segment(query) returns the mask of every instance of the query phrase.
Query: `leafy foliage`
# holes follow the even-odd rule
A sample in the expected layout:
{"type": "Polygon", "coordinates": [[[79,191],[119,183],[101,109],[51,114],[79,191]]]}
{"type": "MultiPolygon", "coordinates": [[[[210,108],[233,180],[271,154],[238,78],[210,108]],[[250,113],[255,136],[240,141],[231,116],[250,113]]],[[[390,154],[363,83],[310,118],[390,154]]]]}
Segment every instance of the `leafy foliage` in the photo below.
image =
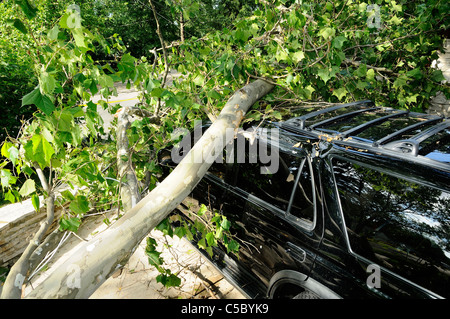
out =
{"type": "MultiPolygon", "coordinates": [[[[37,86],[22,98],[22,106],[33,105],[38,110],[30,121],[24,123],[17,138],[10,137],[2,145],[2,155],[9,160],[1,163],[2,189],[8,189],[4,197],[12,203],[32,195],[34,207],[39,208],[38,193],[48,195],[64,185],[68,185],[76,195],[68,191],[61,192],[60,202],[70,201],[68,214],[61,219],[61,229],[77,230],[80,218],[91,209],[110,207],[118,183],[106,179],[107,176],[115,176],[114,168],[107,159],[115,159],[114,146],[103,143],[96,143],[99,134],[104,134],[103,122],[97,111],[97,105],[90,101],[84,109],[81,105],[82,101],[89,100],[93,94],[99,93],[106,98],[115,92],[110,66],[101,65],[93,60],[91,53],[101,51],[109,52],[112,46],[120,50],[120,42],[110,44],[100,35],[92,33],[82,26],[78,7],[70,7],[58,22],[41,37],[41,42],[35,43],[34,52],[36,59],[33,71],[37,80],[37,86]],[[37,186],[35,181],[38,170],[47,172],[44,178],[39,176],[41,187],[37,186]],[[19,191],[13,187],[19,177],[25,180],[19,191]],[[43,187],[48,183],[49,188],[43,187]]],[[[23,13],[28,17],[36,16],[33,11],[23,13]]],[[[99,101],[99,105],[108,106],[104,101],[99,101]]],[[[34,37],[33,30],[29,28],[28,32],[34,37]]]]}
{"type": "MultiPolygon", "coordinates": [[[[426,110],[431,97],[441,90],[450,98],[449,85],[443,83],[442,72],[430,66],[442,46],[442,33],[448,29],[449,1],[435,0],[409,2],[405,0],[332,1],[209,1],[171,0],[154,2],[167,45],[167,56],[160,50],[148,51],[160,46],[155,31],[154,15],[147,1],[84,0],[79,2],[36,0],[36,7],[29,0],[11,1],[0,3],[1,32],[9,35],[0,39],[0,95],[3,103],[1,116],[10,135],[2,135],[0,177],[4,198],[12,203],[30,196],[35,208],[39,209],[40,197],[58,193],[58,202],[68,209],[60,221],[60,228],[76,232],[84,215],[93,210],[103,210],[120,207],[115,130],[114,124],[107,135],[98,112],[99,107],[112,115],[120,106],[112,108],[106,100],[117,93],[114,83],[122,82],[140,92],[140,111],[156,115],[157,121],[146,116],[138,117],[127,130],[131,156],[127,159],[136,174],[142,194],[155,187],[161,175],[159,156],[177,141],[172,137],[178,128],[192,129],[196,119],[214,118],[225,104],[229,95],[253,79],[262,78],[275,84],[277,88],[248,114],[246,121],[272,119],[279,120],[293,107],[306,106],[314,102],[337,103],[370,98],[380,104],[413,110],[426,110]],[[166,80],[167,66],[177,73],[170,87],[166,80]],[[94,104],[91,100],[94,95],[100,95],[100,101],[94,104]],[[179,42],[183,25],[186,38],[179,42]]],[[[157,227],[166,234],[192,239],[198,235],[198,246],[211,254],[215,246],[222,245],[231,253],[238,253],[239,243],[231,234],[232,225],[225,217],[202,206],[192,226],[180,219],[174,229],[167,220],[157,227]]],[[[146,251],[150,261],[161,273],[159,281],[168,286],[179,284],[177,276],[166,270],[154,241],[149,238],[146,251]]]]}
{"type": "MultiPolygon", "coordinates": [[[[189,241],[196,241],[199,248],[205,250],[211,258],[213,255],[213,247],[217,247],[221,245],[230,253],[238,254],[240,245],[231,232],[231,222],[224,216],[216,212],[211,212],[203,203],[195,214],[190,216],[194,220],[193,224],[179,215],[175,215],[162,221],[156,228],[166,236],[172,237],[175,235],[180,238],[186,237],[189,241]]],[[[157,241],[149,236],[147,240],[146,252],[150,265],[154,266],[160,273],[156,280],[166,287],[179,286],[182,280],[175,274],[171,273],[170,269],[164,268],[164,259],[160,256],[161,252],[157,251],[157,241]]]]}

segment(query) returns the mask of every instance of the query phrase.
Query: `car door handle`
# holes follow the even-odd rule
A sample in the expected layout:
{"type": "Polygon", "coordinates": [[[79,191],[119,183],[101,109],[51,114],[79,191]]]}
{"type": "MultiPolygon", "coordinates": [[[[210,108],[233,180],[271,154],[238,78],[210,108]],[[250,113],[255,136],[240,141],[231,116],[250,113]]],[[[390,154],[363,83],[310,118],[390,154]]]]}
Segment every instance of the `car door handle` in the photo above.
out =
{"type": "Polygon", "coordinates": [[[303,262],[305,261],[306,257],[306,252],[302,249],[296,245],[290,242],[287,242],[287,246],[286,251],[290,256],[298,261],[303,262]]]}

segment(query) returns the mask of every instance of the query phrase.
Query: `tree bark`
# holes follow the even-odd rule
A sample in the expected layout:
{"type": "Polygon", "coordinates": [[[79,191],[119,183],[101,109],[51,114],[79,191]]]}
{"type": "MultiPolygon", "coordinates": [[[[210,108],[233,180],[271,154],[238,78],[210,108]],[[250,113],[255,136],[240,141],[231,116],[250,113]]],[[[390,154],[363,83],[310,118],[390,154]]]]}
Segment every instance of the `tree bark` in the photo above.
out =
{"type": "Polygon", "coordinates": [[[183,11],[180,11],[180,37],[181,43],[183,43],[185,39],[184,32],[184,27],[185,23],[184,20],[183,11]]]}
{"type": "Polygon", "coordinates": [[[127,134],[127,129],[131,126],[130,107],[124,106],[118,114],[117,139],[117,159],[118,175],[120,183],[120,194],[124,211],[127,212],[141,200],[140,195],[137,178],[131,163],[129,151],[129,142],[127,134]]]}
{"type": "Polygon", "coordinates": [[[273,85],[261,80],[257,80],[237,91],[229,100],[216,120],[167,178],[145,197],[125,215],[109,228],[81,247],[63,264],[58,268],[26,297],[31,298],[87,298],[117,269],[123,267],[145,236],[175,209],[184,198],[188,196],[213,163],[204,159],[216,155],[217,145],[224,146],[234,138],[225,132],[229,128],[233,128],[236,132],[247,110],[257,101],[272,89],[273,85]]]}

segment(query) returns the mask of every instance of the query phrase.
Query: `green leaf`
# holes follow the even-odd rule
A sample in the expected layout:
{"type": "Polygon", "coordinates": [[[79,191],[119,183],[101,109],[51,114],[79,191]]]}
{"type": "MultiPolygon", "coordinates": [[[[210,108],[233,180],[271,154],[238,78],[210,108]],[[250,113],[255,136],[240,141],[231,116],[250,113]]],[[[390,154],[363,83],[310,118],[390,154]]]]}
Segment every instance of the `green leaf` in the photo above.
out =
{"type": "Polygon", "coordinates": [[[35,192],[36,190],[35,185],[35,181],[31,179],[27,179],[19,191],[19,194],[24,197],[25,197],[35,192]]]}
{"type": "Polygon", "coordinates": [[[51,158],[55,152],[53,148],[49,142],[39,134],[35,134],[31,139],[24,147],[27,158],[31,160],[31,161],[35,161],[43,168],[49,165],[51,158]]]}
{"type": "MultiPolygon", "coordinates": [[[[156,277],[156,281],[160,283],[165,287],[167,288],[180,286],[181,284],[181,278],[180,278],[174,274],[168,274],[170,275],[162,274],[161,274],[156,277]]],[[[169,272],[171,271],[169,270],[165,270],[169,272]]]]}
{"type": "Polygon", "coordinates": [[[326,10],[330,12],[333,10],[333,5],[329,2],[328,1],[325,5],[326,10]]]}
{"type": "Polygon", "coordinates": [[[209,246],[205,248],[205,250],[208,254],[211,259],[213,255],[213,250],[211,246],[209,246]]]}
{"type": "Polygon", "coordinates": [[[414,95],[410,95],[406,97],[406,102],[409,104],[413,103],[417,103],[417,97],[420,95],[418,94],[412,94],[414,95]]]}
{"type": "Polygon", "coordinates": [[[356,87],[361,90],[364,90],[368,85],[368,83],[364,81],[358,80],[356,87]]]}
{"type": "Polygon", "coordinates": [[[148,256],[148,261],[150,265],[154,266],[158,266],[162,265],[162,260],[160,257],[161,253],[156,251],[146,251],[146,255],[148,256]]]}
{"type": "Polygon", "coordinates": [[[409,79],[406,75],[402,74],[393,82],[393,88],[401,88],[407,84],[407,82],[409,79]]]}
{"type": "Polygon", "coordinates": [[[207,95],[209,97],[215,99],[220,99],[221,97],[221,96],[217,91],[213,90],[212,90],[208,92],[207,95]]]}
{"type": "Polygon", "coordinates": [[[16,202],[16,198],[12,192],[11,190],[7,190],[9,191],[5,194],[4,195],[4,199],[10,201],[10,203],[14,203],[16,202]]]}
{"type": "Polygon", "coordinates": [[[42,95],[42,94],[38,85],[34,90],[26,95],[22,98],[22,106],[34,104],[37,107],[47,115],[50,116],[53,111],[54,111],[55,107],[53,103],[50,98],[46,95],[42,95]]]}
{"type": "Polygon", "coordinates": [[[31,201],[34,208],[36,212],[39,212],[40,206],[40,200],[38,195],[37,194],[33,194],[31,198],[31,201]]]}
{"type": "Polygon", "coordinates": [[[166,218],[158,224],[155,228],[160,231],[163,232],[164,235],[169,235],[171,238],[173,235],[173,229],[168,218],[166,218]]]}
{"type": "Polygon", "coordinates": [[[366,80],[369,81],[373,81],[374,79],[375,73],[373,69],[368,69],[370,70],[367,70],[366,76],[366,80]]]}
{"type": "Polygon", "coordinates": [[[28,31],[26,27],[20,19],[7,19],[6,21],[8,25],[10,25],[14,27],[20,31],[21,33],[26,34],[28,33],[28,31]]]}
{"type": "Polygon", "coordinates": [[[28,19],[32,19],[36,16],[38,9],[27,0],[15,0],[15,3],[20,6],[22,10],[28,19]]]}
{"type": "Polygon", "coordinates": [[[205,237],[207,242],[209,246],[217,246],[217,243],[214,233],[210,232],[211,233],[207,233],[205,237]]]}
{"type": "Polygon", "coordinates": [[[60,230],[67,230],[71,231],[76,232],[81,224],[81,219],[77,217],[73,217],[63,216],[60,220],[60,230]]]}
{"type": "Polygon", "coordinates": [[[177,237],[181,238],[185,236],[187,233],[187,231],[185,227],[181,226],[182,227],[176,227],[174,231],[174,233],[177,237]]]}
{"type": "Polygon", "coordinates": [[[153,97],[160,98],[167,90],[164,89],[160,87],[157,87],[153,89],[150,94],[153,97]]]}
{"type": "Polygon", "coordinates": [[[233,252],[238,252],[240,247],[239,243],[237,241],[233,240],[232,240],[228,243],[227,247],[227,251],[230,252],[230,251],[233,252]]]}
{"type": "Polygon", "coordinates": [[[307,99],[311,99],[312,97],[312,93],[316,90],[310,85],[309,85],[306,87],[301,89],[300,91],[304,98],[307,99]]]}
{"type": "Polygon", "coordinates": [[[62,197],[68,200],[72,200],[71,201],[75,200],[75,197],[69,190],[65,190],[61,192],[62,197]]]}
{"type": "Polygon", "coordinates": [[[48,39],[52,41],[56,40],[58,36],[59,32],[59,28],[56,24],[47,34],[48,39]]]}
{"type": "Polygon", "coordinates": [[[207,211],[207,207],[203,204],[201,204],[200,208],[197,213],[198,216],[203,216],[206,211],[207,211]]]}
{"type": "Polygon", "coordinates": [[[19,157],[19,151],[12,143],[6,142],[5,142],[2,147],[1,150],[1,155],[5,156],[7,158],[11,161],[13,165],[16,165],[17,161],[17,160],[19,157]]]}
{"type": "Polygon", "coordinates": [[[147,92],[149,93],[155,88],[160,86],[160,82],[157,80],[149,79],[146,87],[147,92]]]}
{"type": "Polygon", "coordinates": [[[360,64],[358,68],[354,73],[356,76],[361,77],[365,77],[367,73],[367,65],[365,64],[360,64]]]}
{"type": "Polygon", "coordinates": [[[431,79],[434,81],[439,83],[440,82],[444,81],[445,79],[445,78],[441,70],[435,70],[432,72],[431,79]]]}
{"type": "Polygon", "coordinates": [[[251,36],[251,33],[249,31],[240,29],[237,29],[235,32],[235,38],[244,42],[247,42],[249,37],[251,36]]]}
{"type": "Polygon", "coordinates": [[[40,82],[39,80],[40,86],[44,93],[48,94],[52,94],[54,91],[56,87],[56,81],[53,75],[48,74],[50,73],[44,72],[40,75],[40,82]]]}
{"type": "Polygon", "coordinates": [[[74,201],[73,200],[69,206],[69,207],[75,214],[79,214],[81,215],[85,213],[89,210],[89,201],[88,201],[86,196],[81,195],[77,195],[74,201]]]}
{"type": "Polygon", "coordinates": [[[331,68],[331,72],[329,68],[319,69],[317,72],[317,74],[324,82],[326,84],[328,80],[335,76],[339,69],[339,67],[335,66],[334,66],[331,68]]]}
{"type": "Polygon", "coordinates": [[[402,4],[397,4],[396,1],[391,1],[392,7],[393,5],[393,10],[397,11],[398,12],[402,12],[402,4]]]}
{"type": "Polygon", "coordinates": [[[300,50],[300,51],[295,52],[292,56],[292,60],[296,63],[298,63],[305,58],[304,52],[300,50]]]}
{"type": "Polygon", "coordinates": [[[14,178],[11,173],[10,170],[6,169],[1,169],[0,172],[0,179],[2,187],[9,187],[9,186],[11,183],[11,181],[15,181],[14,178]]]}
{"type": "Polygon", "coordinates": [[[231,226],[231,222],[224,217],[224,219],[222,221],[221,226],[224,230],[228,231],[229,230],[231,226]]]}
{"type": "Polygon", "coordinates": [[[13,146],[13,144],[9,142],[4,142],[1,149],[1,155],[9,159],[9,153],[8,149],[13,146]]]}
{"type": "Polygon", "coordinates": [[[74,29],[72,29],[72,34],[74,38],[75,42],[78,47],[86,48],[87,46],[84,34],[82,30],[78,28],[74,29]]]}
{"type": "Polygon", "coordinates": [[[399,18],[395,15],[389,20],[387,21],[391,24],[393,24],[398,25],[402,23],[403,19],[404,18],[399,18]]]}
{"type": "Polygon", "coordinates": [[[345,97],[348,92],[345,88],[341,87],[342,88],[336,89],[333,91],[333,95],[335,96],[341,101],[343,97],[345,97]]]}
{"type": "Polygon", "coordinates": [[[336,31],[334,28],[333,28],[328,27],[324,28],[319,31],[319,35],[323,37],[326,41],[327,40],[335,35],[336,31]]]}
{"type": "Polygon", "coordinates": [[[416,68],[416,69],[411,70],[406,73],[406,75],[417,79],[421,79],[423,77],[422,70],[421,72],[420,68],[416,68]]]}
{"type": "Polygon", "coordinates": [[[193,83],[198,86],[203,86],[205,81],[205,77],[202,75],[200,74],[198,75],[194,78],[193,83]]]}
{"type": "Polygon", "coordinates": [[[332,46],[337,49],[341,49],[343,45],[344,42],[348,40],[343,36],[338,36],[334,38],[332,42],[332,46]]]}
{"type": "Polygon", "coordinates": [[[146,239],[147,247],[145,248],[150,250],[148,251],[152,251],[156,249],[157,243],[155,239],[151,237],[147,237],[147,241],[146,239]]]}
{"type": "Polygon", "coordinates": [[[206,245],[205,238],[201,238],[203,239],[199,240],[197,244],[199,248],[204,249],[206,249],[206,245]]]}
{"type": "Polygon", "coordinates": [[[98,78],[98,80],[99,84],[103,87],[113,87],[114,85],[114,81],[112,77],[108,75],[104,74],[98,78]]]}
{"type": "Polygon", "coordinates": [[[297,10],[291,10],[287,19],[288,22],[291,27],[299,29],[304,27],[302,26],[304,26],[306,22],[306,18],[302,13],[297,10]]]}
{"type": "Polygon", "coordinates": [[[276,54],[275,57],[277,61],[287,61],[289,57],[287,52],[280,46],[279,46],[276,54]]]}

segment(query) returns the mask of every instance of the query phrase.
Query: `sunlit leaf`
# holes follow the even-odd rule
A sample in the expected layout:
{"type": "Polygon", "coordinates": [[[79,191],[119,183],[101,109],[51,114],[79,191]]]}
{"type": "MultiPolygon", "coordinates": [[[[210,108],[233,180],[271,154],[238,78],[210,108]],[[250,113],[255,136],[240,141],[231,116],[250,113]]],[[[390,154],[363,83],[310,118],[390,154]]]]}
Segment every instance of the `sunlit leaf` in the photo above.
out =
{"type": "Polygon", "coordinates": [[[36,190],[35,185],[35,181],[31,179],[27,179],[19,191],[19,194],[24,197],[25,197],[35,192],[36,190]]]}

